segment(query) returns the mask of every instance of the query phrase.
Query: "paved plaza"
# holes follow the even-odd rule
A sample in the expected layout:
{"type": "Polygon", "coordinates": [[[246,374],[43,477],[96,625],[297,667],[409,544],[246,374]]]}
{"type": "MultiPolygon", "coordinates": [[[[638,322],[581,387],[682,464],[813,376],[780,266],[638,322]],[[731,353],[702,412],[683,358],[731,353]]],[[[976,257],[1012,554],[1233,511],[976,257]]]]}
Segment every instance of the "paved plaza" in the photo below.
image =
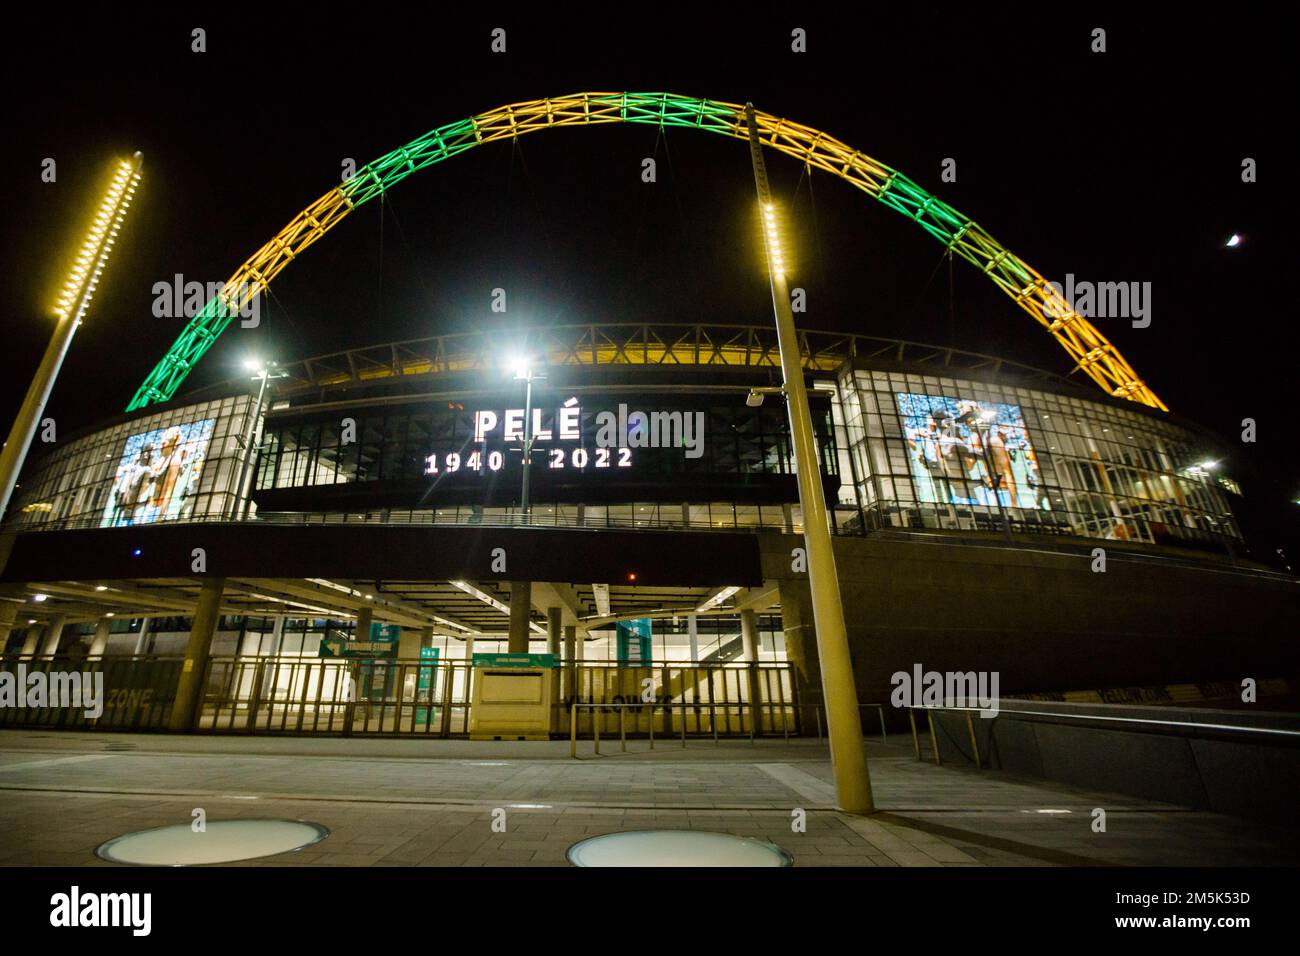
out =
{"type": "Polygon", "coordinates": [[[203,808],[209,820],[271,817],[310,820],[330,829],[327,839],[303,850],[235,865],[460,866],[564,866],[567,847],[595,834],[648,828],[701,829],[765,838],[788,850],[797,866],[894,866],[1293,865],[1300,862],[1300,832],[1138,799],[915,761],[909,741],[868,744],[878,814],[859,818],[834,811],[831,766],[825,744],[816,740],[690,741],[688,746],[634,740],[624,754],[616,741],[596,757],[589,741],[579,743],[579,760],[570,758],[568,742],[474,742],[463,740],[249,738],[0,731],[0,865],[113,866],[93,854],[98,844],[127,832],[190,821],[193,810],[203,808]],[[1094,809],[1105,809],[1106,832],[1093,830],[1094,809]]]}

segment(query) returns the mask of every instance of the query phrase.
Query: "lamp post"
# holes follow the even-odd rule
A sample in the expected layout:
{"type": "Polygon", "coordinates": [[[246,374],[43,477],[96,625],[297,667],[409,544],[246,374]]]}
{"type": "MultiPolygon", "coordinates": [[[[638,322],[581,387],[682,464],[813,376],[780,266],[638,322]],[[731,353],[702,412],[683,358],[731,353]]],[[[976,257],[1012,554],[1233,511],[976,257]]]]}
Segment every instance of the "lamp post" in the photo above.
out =
{"type": "Polygon", "coordinates": [[[248,481],[258,430],[258,424],[261,419],[268,379],[286,377],[287,373],[281,370],[273,372],[278,363],[274,362],[266,363],[253,359],[245,361],[245,367],[257,372],[253,380],[260,380],[256,402],[249,418],[249,424],[245,438],[245,453],[239,469],[234,502],[232,508],[232,520],[247,520],[251,499],[251,488],[246,489],[245,485],[248,481]]]}
{"type": "Polygon", "coordinates": [[[837,805],[845,812],[860,814],[872,812],[874,806],[835,561],[796,328],[794,324],[777,221],[766,173],[753,104],[745,105],[753,170],[763,226],[765,248],[794,453],[799,497],[803,515],[809,579],[835,783],[837,805]]]}
{"type": "Polygon", "coordinates": [[[520,360],[515,363],[515,379],[526,382],[523,448],[523,464],[521,494],[521,510],[525,524],[529,524],[531,507],[529,497],[529,484],[532,446],[534,441],[532,433],[532,406],[531,401],[533,380],[545,380],[545,375],[533,369],[531,363],[526,360],[520,360]]]}
{"type": "Polygon", "coordinates": [[[142,154],[137,151],[131,159],[120,161],[58,299],[54,312],[57,320],[51,339],[0,454],[0,518],[4,515],[26,456],[65,356],[75,333],[87,311],[140,178],[142,154]]]}

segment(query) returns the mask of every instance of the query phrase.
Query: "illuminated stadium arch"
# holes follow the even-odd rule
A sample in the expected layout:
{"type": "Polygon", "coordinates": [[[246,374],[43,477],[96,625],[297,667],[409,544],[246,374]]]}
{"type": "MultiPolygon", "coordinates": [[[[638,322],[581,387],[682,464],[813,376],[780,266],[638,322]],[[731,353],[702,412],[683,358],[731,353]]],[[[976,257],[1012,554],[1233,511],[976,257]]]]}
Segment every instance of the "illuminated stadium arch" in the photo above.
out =
{"type": "MultiPolygon", "coordinates": [[[[589,92],[512,104],[440,127],[374,161],[307,207],[240,267],[188,325],[134,395],[127,411],[170,399],[190,371],[235,316],[290,263],[357,207],[380,195],[411,174],[478,145],[555,127],[622,122],[699,129],[742,139],[748,138],[744,106],[665,93],[603,93],[589,92]]],[[[1082,316],[1040,274],[989,236],[982,228],[898,172],[822,132],[759,111],[756,117],[762,144],[840,178],[916,222],[953,252],[975,265],[1057,339],[1080,369],[1109,394],[1168,411],[1163,402],[1148,388],[1114,346],[1082,316]]]]}

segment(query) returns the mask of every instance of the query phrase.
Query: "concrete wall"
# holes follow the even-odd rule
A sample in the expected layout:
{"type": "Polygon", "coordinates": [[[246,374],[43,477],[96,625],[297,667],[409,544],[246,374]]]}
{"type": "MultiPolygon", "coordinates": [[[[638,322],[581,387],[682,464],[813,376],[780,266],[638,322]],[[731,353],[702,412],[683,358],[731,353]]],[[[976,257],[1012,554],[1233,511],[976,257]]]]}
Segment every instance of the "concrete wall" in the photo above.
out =
{"type": "MultiPolygon", "coordinates": [[[[889,702],[891,674],[921,665],[928,671],[999,671],[1001,694],[1114,687],[1215,679],[1261,678],[1300,675],[1300,588],[1294,580],[1221,561],[1165,558],[1157,560],[1108,545],[1106,573],[1091,571],[1093,541],[1076,547],[1027,539],[1013,547],[981,547],[953,540],[875,535],[835,540],[839,578],[861,702],[889,702]]],[[[783,594],[806,586],[806,576],[790,572],[790,550],[803,544],[800,537],[763,535],[765,577],[783,579],[783,594]]]]}

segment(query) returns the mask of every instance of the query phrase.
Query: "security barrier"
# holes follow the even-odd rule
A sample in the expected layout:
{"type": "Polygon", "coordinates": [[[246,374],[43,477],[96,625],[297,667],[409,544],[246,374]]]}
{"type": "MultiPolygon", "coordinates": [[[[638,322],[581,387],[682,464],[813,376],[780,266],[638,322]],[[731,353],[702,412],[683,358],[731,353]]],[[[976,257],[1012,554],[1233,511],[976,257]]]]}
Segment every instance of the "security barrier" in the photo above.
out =
{"type": "MultiPolygon", "coordinates": [[[[211,733],[266,734],[461,736],[469,733],[473,675],[467,661],[244,656],[210,658],[206,663],[201,697],[191,730],[211,733]]],[[[699,737],[793,736],[819,733],[820,715],[814,705],[797,700],[793,670],[788,663],[651,664],[638,666],[562,661],[552,671],[553,728],[560,736],[568,736],[572,704],[580,704],[574,730],[582,738],[619,733],[636,737],[656,735],[699,737]]],[[[102,674],[102,712],[90,717],[85,709],[46,700],[0,699],[0,726],[84,729],[166,730],[184,660],[180,657],[60,657],[52,659],[0,657],[0,694],[39,673],[36,683],[67,688],[74,673],[89,687],[102,674]]]]}
{"type": "MultiPolygon", "coordinates": [[[[209,662],[196,730],[228,733],[389,734],[448,737],[469,734],[473,675],[466,661],[239,658],[214,658],[209,662]]],[[[615,732],[621,703],[652,701],[685,705],[625,717],[624,731],[635,736],[649,735],[652,719],[659,734],[706,736],[797,735],[802,732],[802,722],[789,663],[637,666],[560,662],[551,675],[557,686],[552,724],[560,733],[568,729],[571,703],[587,704],[579,718],[578,733],[585,738],[599,731],[615,732]],[[751,688],[757,699],[751,707],[751,688]]]]}

